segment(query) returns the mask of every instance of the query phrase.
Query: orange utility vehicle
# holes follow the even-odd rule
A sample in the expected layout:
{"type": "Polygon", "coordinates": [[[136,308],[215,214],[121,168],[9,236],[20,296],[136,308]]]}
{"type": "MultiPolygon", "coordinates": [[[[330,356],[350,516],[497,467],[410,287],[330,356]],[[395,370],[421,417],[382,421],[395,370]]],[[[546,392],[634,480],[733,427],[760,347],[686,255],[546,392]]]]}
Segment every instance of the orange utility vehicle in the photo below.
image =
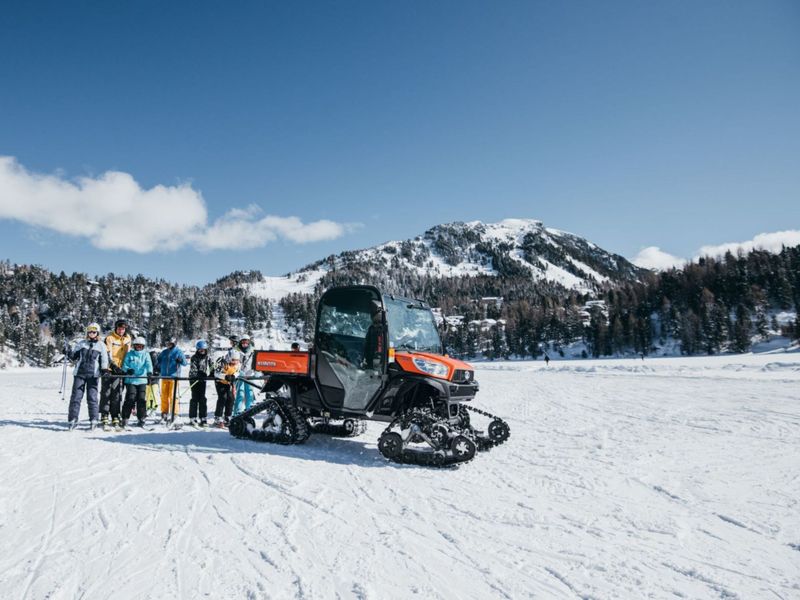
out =
{"type": "Polygon", "coordinates": [[[312,432],[351,437],[364,432],[368,420],[388,423],[378,440],[379,452],[394,462],[444,466],[471,460],[478,450],[486,450],[507,440],[511,432],[506,422],[486,412],[470,406],[479,388],[471,365],[445,355],[432,312],[424,302],[385,294],[373,286],[349,286],[328,289],[319,301],[313,347],[306,351],[256,351],[252,368],[268,378],[262,389],[266,399],[230,420],[229,431],[236,437],[284,444],[303,443],[312,432]],[[469,420],[472,412],[491,419],[485,431],[476,429],[469,420]],[[264,419],[257,425],[256,416],[264,419]]]}

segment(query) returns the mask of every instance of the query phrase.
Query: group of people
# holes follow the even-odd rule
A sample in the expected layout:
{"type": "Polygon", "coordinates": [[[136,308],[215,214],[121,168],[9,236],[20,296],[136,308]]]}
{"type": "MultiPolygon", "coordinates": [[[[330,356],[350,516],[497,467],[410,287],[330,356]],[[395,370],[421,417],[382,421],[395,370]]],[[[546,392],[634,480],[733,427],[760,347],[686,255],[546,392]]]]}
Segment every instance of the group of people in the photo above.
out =
{"type": "Polygon", "coordinates": [[[172,422],[179,413],[178,403],[181,396],[178,392],[181,368],[189,364],[188,380],[191,393],[189,409],[190,424],[200,427],[208,427],[207,381],[213,380],[217,396],[213,424],[226,428],[231,416],[250,408],[255,398],[253,387],[245,378],[252,375],[253,347],[249,335],[229,337],[230,348],[216,358],[209,355],[209,343],[202,339],[195,344],[195,352],[188,362],[184,353],[177,345],[177,338],[170,338],[161,352],[146,351],[146,341],[142,336],[130,336],[127,321],[120,319],[115,322],[113,331],[100,340],[101,329],[99,324],[93,323],[86,327],[86,337],[73,345],[65,343],[64,352],[66,357],[75,364],[68,412],[69,428],[73,429],[77,426],[81,403],[86,395],[91,429],[99,424],[104,427],[127,428],[135,408],[138,427],[144,427],[148,409],[156,409],[156,390],[160,392],[161,422],[172,422]]]}

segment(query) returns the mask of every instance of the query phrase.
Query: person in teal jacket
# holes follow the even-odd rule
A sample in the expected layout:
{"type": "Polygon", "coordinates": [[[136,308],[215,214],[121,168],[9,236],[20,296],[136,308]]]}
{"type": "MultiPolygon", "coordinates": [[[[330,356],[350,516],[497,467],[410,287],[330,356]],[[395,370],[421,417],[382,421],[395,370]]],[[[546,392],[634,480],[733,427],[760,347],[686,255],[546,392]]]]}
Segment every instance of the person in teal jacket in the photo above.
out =
{"type": "Polygon", "coordinates": [[[124,379],[126,390],[126,396],[122,411],[122,426],[126,427],[135,404],[136,407],[138,426],[143,427],[145,422],[146,414],[146,389],[149,376],[153,374],[153,365],[150,355],[145,349],[146,343],[144,337],[136,337],[133,342],[133,349],[126,354],[121,368],[129,376],[124,379]]]}

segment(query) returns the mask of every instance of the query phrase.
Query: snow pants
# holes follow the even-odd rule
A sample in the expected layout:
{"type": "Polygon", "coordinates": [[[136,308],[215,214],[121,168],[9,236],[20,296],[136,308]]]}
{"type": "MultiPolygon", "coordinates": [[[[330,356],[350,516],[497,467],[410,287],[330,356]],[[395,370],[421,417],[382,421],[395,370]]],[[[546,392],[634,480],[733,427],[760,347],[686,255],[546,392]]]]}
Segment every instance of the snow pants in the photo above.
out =
{"type": "Polygon", "coordinates": [[[252,387],[244,381],[239,381],[237,384],[236,395],[233,410],[233,414],[236,415],[241,412],[241,403],[244,398],[245,410],[248,410],[253,404],[255,395],[252,387]]]}
{"type": "Polygon", "coordinates": [[[68,412],[68,421],[78,420],[81,403],[86,392],[90,420],[98,420],[99,416],[98,397],[98,377],[85,378],[76,376],[74,377],[68,412]]]}
{"type": "Polygon", "coordinates": [[[233,392],[232,385],[228,383],[223,383],[219,381],[215,381],[215,385],[218,397],[215,412],[215,417],[219,418],[223,417],[228,418],[231,416],[233,403],[233,392]]]}
{"type": "Polygon", "coordinates": [[[161,382],[161,414],[171,414],[171,403],[173,398],[173,394],[175,394],[175,399],[176,405],[173,413],[177,416],[179,413],[178,399],[176,386],[179,384],[176,380],[162,379],[161,382]]]}
{"type": "Polygon", "coordinates": [[[143,421],[146,417],[146,392],[147,384],[141,384],[137,385],[131,384],[126,384],[126,395],[122,410],[122,418],[126,420],[130,418],[132,411],[135,405],[138,420],[143,421]]]}
{"type": "Polygon", "coordinates": [[[123,383],[121,378],[102,377],[100,411],[103,417],[108,417],[109,413],[113,419],[118,419],[120,415],[120,410],[122,398],[122,391],[123,383]]]}
{"type": "Polygon", "coordinates": [[[206,381],[205,379],[204,379],[190,380],[191,388],[191,396],[189,412],[190,419],[197,418],[199,409],[199,415],[200,419],[206,419],[207,415],[206,381]]]}

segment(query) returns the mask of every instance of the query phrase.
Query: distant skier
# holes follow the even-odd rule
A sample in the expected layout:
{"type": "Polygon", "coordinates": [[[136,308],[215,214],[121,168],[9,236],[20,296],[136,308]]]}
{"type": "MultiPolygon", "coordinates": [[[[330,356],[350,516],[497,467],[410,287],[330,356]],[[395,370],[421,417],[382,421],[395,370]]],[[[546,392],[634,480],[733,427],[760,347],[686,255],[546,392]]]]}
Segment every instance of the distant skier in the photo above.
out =
{"type": "Polygon", "coordinates": [[[90,421],[90,428],[94,429],[97,425],[99,416],[98,395],[98,387],[100,374],[108,370],[109,360],[105,345],[99,341],[100,327],[98,323],[91,323],[86,330],[86,338],[72,347],[65,343],[65,353],[69,359],[76,362],[73,373],[74,377],[68,412],[69,429],[73,430],[77,426],[82,399],[86,392],[90,421]]]}
{"type": "Polygon", "coordinates": [[[550,358],[548,354],[546,353],[545,352],[544,359],[547,367],[548,365],[549,367],[550,358]]]}
{"type": "MultiPolygon", "coordinates": [[[[123,375],[122,364],[125,357],[131,346],[131,338],[127,333],[127,322],[123,319],[118,319],[114,325],[114,331],[106,336],[104,340],[109,359],[109,367],[113,375],[123,375]]],[[[108,425],[109,412],[111,416],[112,425],[118,426],[119,422],[122,397],[122,379],[118,377],[111,377],[105,376],[102,381],[101,400],[101,421],[105,429],[108,425]]]]}
{"type": "MultiPolygon", "coordinates": [[[[240,375],[243,377],[252,376],[251,368],[254,351],[251,345],[251,340],[250,336],[245,334],[240,338],[238,346],[235,348],[241,353],[241,369],[240,375]]],[[[247,411],[252,405],[254,401],[254,392],[252,387],[247,382],[240,380],[237,386],[234,403],[233,415],[239,414],[243,399],[247,411]]]]}
{"type": "Polygon", "coordinates": [[[228,353],[220,366],[215,370],[215,377],[217,385],[217,390],[219,395],[215,411],[215,421],[214,425],[218,427],[227,427],[232,413],[234,398],[234,383],[239,373],[241,364],[241,353],[234,350],[228,353]]]}
{"type": "Polygon", "coordinates": [[[190,361],[189,374],[191,394],[190,407],[189,411],[190,423],[194,426],[207,427],[207,413],[206,380],[209,376],[213,376],[213,366],[210,358],[208,354],[208,344],[205,340],[201,340],[196,343],[196,351],[190,361]],[[200,421],[197,420],[198,414],[198,408],[200,421]]]}
{"type": "Polygon", "coordinates": [[[132,412],[135,405],[139,427],[144,427],[146,415],[146,391],[148,378],[153,372],[153,366],[150,354],[145,350],[146,340],[142,337],[138,337],[133,340],[133,349],[127,353],[123,362],[122,368],[129,377],[125,377],[126,393],[125,401],[122,410],[122,427],[126,427],[132,412]]]}
{"type": "MultiPolygon", "coordinates": [[[[158,361],[160,377],[175,377],[179,376],[181,366],[186,365],[186,361],[183,351],[176,346],[178,340],[173,337],[168,340],[166,348],[159,354],[158,361]]],[[[165,422],[171,419],[173,414],[176,415],[179,413],[178,400],[176,393],[177,380],[172,379],[161,379],[161,421],[165,422]],[[171,403],[175,393],[175,406],[171,408],[171,403]]]]}

